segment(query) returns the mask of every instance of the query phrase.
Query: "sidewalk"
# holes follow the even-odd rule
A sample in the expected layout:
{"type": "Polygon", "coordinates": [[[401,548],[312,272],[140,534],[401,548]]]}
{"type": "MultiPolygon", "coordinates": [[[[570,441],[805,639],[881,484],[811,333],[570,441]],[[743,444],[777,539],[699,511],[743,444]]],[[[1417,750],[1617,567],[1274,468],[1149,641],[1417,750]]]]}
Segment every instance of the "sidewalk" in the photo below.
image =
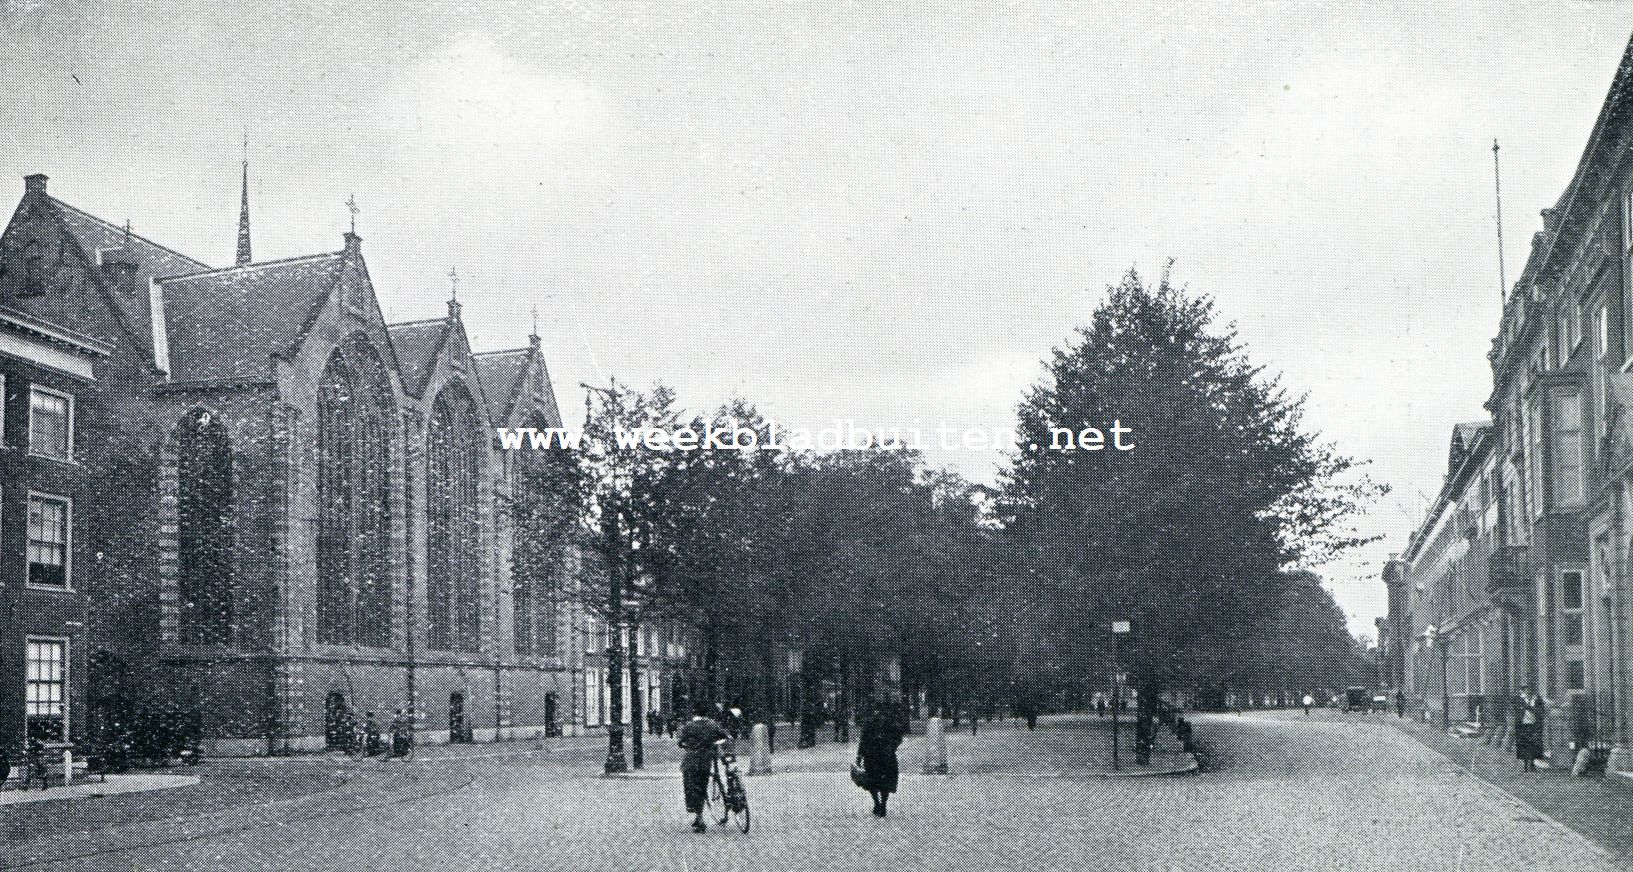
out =
{"type": "Polygon", "coordinates": [[[104,781],[94,781],[78,783],[68,787],[56,786],[43,790],[20,790],[10,789],[0,792],[0,806],[56,800],[81,799],[160,790],[195,785],[201,782],[196,776],[150,773],[133,774],[109,774],[104,781]]]}
{"type": "Polygon", "coordinates": [[[1464,738],[1449,734],[1438,726],[1390,716],[1387,722],[1445,756],[1453,764],[1502,793],[1510,795],[1628,861],[1633,861],[1633,843],[1628,822],[1633,820],[1633,791],[1618,782],[1619,778],[1593,774],[1581,777],[1571,776],[1568,766],[1526,773],[1512,751],[1496,745],[1486,745],[1481,738],[1464,738]]]}

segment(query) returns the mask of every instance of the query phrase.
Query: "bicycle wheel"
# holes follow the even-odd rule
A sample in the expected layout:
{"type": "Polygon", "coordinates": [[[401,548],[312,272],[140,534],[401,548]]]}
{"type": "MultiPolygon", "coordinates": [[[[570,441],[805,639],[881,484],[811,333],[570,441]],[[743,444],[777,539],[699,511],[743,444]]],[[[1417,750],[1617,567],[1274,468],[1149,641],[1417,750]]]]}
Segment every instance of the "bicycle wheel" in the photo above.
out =
{"type": "Polygon", "coordinates": [[[729,777],[727,789],[728,797],[728,804],[736,824],[742,833],[748,833],[750,828],[750,811],[745,789],[740,779],[734,774],[729,777]]]}
{"type": "Polygon", "coordinates": [[[710,816],[714,818],[716,823],[722,825],[726,823],[730,815],[730,811],[726,799],[725,788],[717,770],[711,777],[708,801],[710,808],[710,816]]]}

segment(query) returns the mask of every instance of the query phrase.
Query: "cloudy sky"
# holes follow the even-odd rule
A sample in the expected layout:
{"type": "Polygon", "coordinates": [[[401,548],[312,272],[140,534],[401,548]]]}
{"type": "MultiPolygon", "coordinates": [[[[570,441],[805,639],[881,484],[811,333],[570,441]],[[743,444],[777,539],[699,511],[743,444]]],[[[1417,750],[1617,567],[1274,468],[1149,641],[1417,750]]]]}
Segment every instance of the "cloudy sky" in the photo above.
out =
{"type": "MultiPolygon", "coordinates": [[[[1439,489],[1451,424],[1480,418],[1491,377],[1484,357],[1499,309],[1490,141],[1501,139],[1510,277],[1570,176],[1633,24],[1633,4],[1299,4],[981,4],[978,11],[938,11],[888,3],[440,5],[430,12],[370,4],[133,4],[0,0],[0,180],[45,171],[56,196],[215,265],[233,259],[242,135],[247,127],[257,260],[337,249],[355,194],[365,252],[389,319],[439,315],[456,265],[466,322],[478,350],[523,345],[534,305],[564,407],[578,408],[581,381],[669,382],[696,408],[743,395],[787,423],[1010,425],[1020,392],[1127,268],[1155,273],[1173,256],[1175,279],[1215,296],[1260,361],[1309,398],[1309,422],[1395,488],[1364,523],[1387,540],[1323,570],[1359,630],[1386,608],[1377,572],[1439,489]]],[[[987,481],[1002,458],[966,452],[934,458],[987,481]]]]}

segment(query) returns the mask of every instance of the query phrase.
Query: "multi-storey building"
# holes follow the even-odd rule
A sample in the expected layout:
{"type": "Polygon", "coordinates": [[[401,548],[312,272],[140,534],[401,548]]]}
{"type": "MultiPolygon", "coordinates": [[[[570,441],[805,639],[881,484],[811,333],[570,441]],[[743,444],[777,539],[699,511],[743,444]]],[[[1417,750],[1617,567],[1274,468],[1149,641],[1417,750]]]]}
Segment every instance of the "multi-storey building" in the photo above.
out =
{"type": "Polygon", "coordinates": [[[251,259],[246,193],[234,265],[215,269],[50,196],[44,175],[28,177],[23,196],[0,240],[0,376],[5,380],[0,459],[0,626],[0,675],[19,677],[0,688],[0,743],[13,748],[26,732],[82,738],[160,705],[187,712],[214,753],[273,753],[332,744],[346,713],[412,708],[429,740],[527,736],[584,725],[582,620],[549,579],[512,577],[510,506],[521,456],[498,448],[494,427],[562,424],[537,338],[519,350],[473,354],[454,300],[443,317],[398,325],[384,322],[357,233],[346,233],[338,251],[268,262],[251,259]]]}
{"type": "MultiPolygon", "coordinates": [[[[1546,743],[1556,759],[1585,747],[1614,748],[1612,764],[1623,768],[1633,706],[1627,671],[1633,668],[1630,545],[1633,528],[1633,425],[1625,411],[1633,406],[1633,126],[1633,49],[1629,44],[1575,173],[1556,205],[1543,211],[1543,230],[1535,235],[1524,269],[1505,299],[1501,323],[1489,355],[1494,379],[1487,407],[1494,419],[1488,470],[1496,521],[1485,560],[1485,593],[1496,632],[1481,641],[1502,646],[1496,672],[1486,671],[1484,688],[1498,714],[1521,685],[1534,685],[1553,706],[1546,743]]],[[[1391,623],[1410,614],[1418,634],[1428,627],[1419,612],[1434,599],[1422,593],[1434,580],[1407,569],[1407,600],[1391,603],[1391,623]]],[[[1431,664],[1414,662],[1408,669],[1407,683],[1423,684],[1431,664]]],[[[1413,543],[1431,534],[1432,516],[1413,543]]]]}
{"type": "Polygon", "coordinates": [[[90,388],[98,380],[112,380],[111,345],[10,308],[0,307],[0,677],[0,750],[31,738],[47,742],[71,740],[82,734],[87,695],[86,590],[97,581],[102,554],[94,548],[84,524],[100,496],[95,483],[97,468],[91,461],[109,438],[112,416],[90,388]]]}
{"type": "Polygon", "coordinates": [[[1493,428],[1488,421],[1458,425],[1453,432],[1446,479],[1430,513],[1390,572],[1399,591],[1392,590],[1392,605],[1398,597],[1400,612],[1390,618],[1404,629],[1397,641],[1403,655],[1402,692],[1434,719],[1484,721],[1500,715],[1495,709],[1506,697],[1507,627],[1489,594],[1489,571],[1498,543],[1497,466],[1493,428]]]}

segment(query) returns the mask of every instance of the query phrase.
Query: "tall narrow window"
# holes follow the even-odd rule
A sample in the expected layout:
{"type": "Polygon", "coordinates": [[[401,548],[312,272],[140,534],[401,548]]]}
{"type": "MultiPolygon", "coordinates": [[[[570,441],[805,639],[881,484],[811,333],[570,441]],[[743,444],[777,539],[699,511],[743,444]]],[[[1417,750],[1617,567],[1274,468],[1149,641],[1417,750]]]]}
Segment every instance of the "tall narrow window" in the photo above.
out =
{"type": "Polygon", "coordinates": [[[358,334],[333,353],[320,383],[318,426],[319,455],[318,472],[318,634],[320,643],[388,647],[392,638],[391,522],[392,518],[391,453],[397,414],[388,376],[379,357],[365,338],[358,334]]]}
{"type": "Polygon", "coordinates": [[[1564,571],[1560,577],[1560,593],[1561,651],[1565,665],[1565,681],[1567,691],[1585,690],[1586,686],[1584,635],[1584,606],[1583,573],[1579,571],[1564,571]]]}
{"type": "Polygon", "coordinates": [[[68,643],[64,640],[31,638],[26,643],[25,686],[25,713],[27,738],[42,741],[62,741],[68,737],[68,643]]]}
{"type": "Polygon", "coordinates": [[[427,582],[428,594],[428,642],[433,649],[475,651],[479,648],[481,574],[479,505],[481,456],[485,440],[472,396],[457,380],[444,388],[434,402],[428,429],[428,477],[429,513],[427,582]]]}
{"type": "Polygon", "coordinates": [[[354,486],[352,378],[344,359],[337,351],[326,369],[319,388],[318,440],[319,444],[317,567],[318,571],[317,634],[319,642],[329,644],[351,644],[354,638],[353,579],[351,546],[354,486]]]}
{"type": "Polygon", "coordinates": [[[200,410],[189,414],[177,425],[177,531],[180,614],[179,626],[182,643],[200,645],[232,643],[234,561],[232,555],[234,542],[232,460],[227,431],[211,412],[200,410]]]}
{"type": "Polygon", "coordinates": [[[1534,401],[1528,404],[1525,424],[1526,442],[1525,463],[1526,473],[1525,492],[1530,518],[1540,515],[1545,509],[1545,500],[1541,491],[1543,439],[1543,432],[1540,402],[1534,401]]]}
{"type": "Polygon", "coordinates": [[[30,453],[54,459],[67,461],[72,459],[72,396],[38,387],[32,387],[30,393],[29,447],[30,453]]]}
{"type": "Polygon", "coordinates": [[[1554,394],[1554,419],[1555,438],[1554,445],[1553,494],[1555,505],[1562,507],[1572,507],[1580,505],[1584,498],[1583,463],[1582,405],[1580,393],[1572,391],[1554,394]]]}
{"type": "Polygon", "coordinates": [[[1622,340],[1621,359],[1627,362],[1633,362],[1633,344],[1627,340],[1633,326],[1633,185],[1622,191],[1621,204],[1621,247],[1622,303],[1621,308],[1622,340]]]}
{"type": "Polygon", "coordinates": [[[70,510],[68,500],[36,494],[29,497],[27,528],[28,583],[34,586],[65,589],[69,587],[69,538],[70,510]]]}

